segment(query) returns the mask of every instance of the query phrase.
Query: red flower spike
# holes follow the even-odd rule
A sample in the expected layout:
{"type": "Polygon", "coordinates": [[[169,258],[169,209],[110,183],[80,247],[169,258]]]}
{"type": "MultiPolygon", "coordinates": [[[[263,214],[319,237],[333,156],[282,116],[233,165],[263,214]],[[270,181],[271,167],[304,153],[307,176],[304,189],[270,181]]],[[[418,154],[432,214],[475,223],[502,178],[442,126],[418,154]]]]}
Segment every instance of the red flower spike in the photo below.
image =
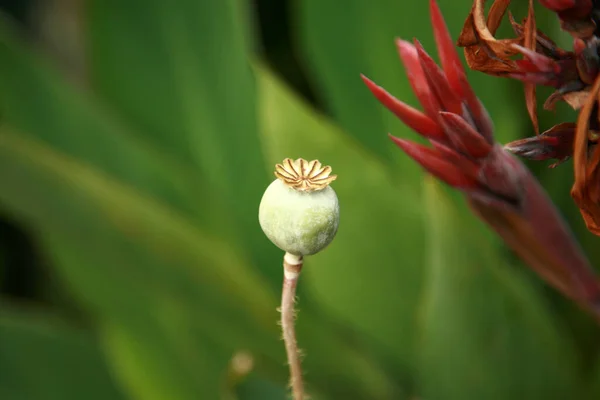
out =
{"type": "MultiPolygon", "coordinates": [[[[491,121],[466,80],[462,67],[448,47],[449,35],[435,1],[431,0],[432,21],[444,71],[443,73],[417,42],[416,48],[400,40],[398,46],[414,90],[426,111],[428,119],[414,116],[417,111],[401,106],[400,118],[408,121],[417,132],[431,131],[431,122],[437,125],[448,139],[444,141],[431,140],[432,148],[393,137],[393,141],[408,155],[434,176],[463,192],[474,212],[502,237],[507,244],[544,279],[560,291],[592,311],[600,320],[600,283],[568,228],[535,178],[520,161],[494,141],[491,121]],[[426,121],[427,129],[413,126],[420,120],[426,121]]],[[[522,70],[534,74],[556,71],[555,63],[524,52],[528,58],[522,70]]],[[[543,133],[536,142],[539,152],[556,138],[566,141],[568,129],[543,133]]],[[[370,81],[364,80],[380,101],[390,109],[395,104],[370,81]]],[[[556,146],[557,155],[569,146],[556,146]]]]}
{"type": "Polygon", "coordinates": [[[465,72],[439,7],[435,0],[430,0],[430,7],[431,21],[434,33],[435,40],[443,71],[447,79],[450,86],[459,97],[462,98],[475,124],[481,131],[484,137],[491,143],[493,140],[492,136],[493,128],[492,122],[487,112],[473,91],[466,78],[465,72]]]}
{"type": "Polygon", "coordinates": [[[462,103],[457,94],[452,89],[443,71],[425,51],[420,43],[415,39],[414,44],[423,70],[431,91],[436,97],[438,102],[443,106],[445,110],[458,114],[462,114],[462,103]]]}
{"type": "Polygon", "coordinates": [[[469,176],[475,177],[479,174],[480,166],[476,162],[469,158],[459,153],[455,150],[440,143],[436,142],[431,142],[432,146],[436,149],[439,155],[444,158],[448,161],[457,166],[469,176]]]}
{"type": "Polygon", "coordinates": [[[494,130],[493,123],[486,109],[475,94],[463,73],[461,79],[464,90],[464,95],[463,100],[470,114],[470,117],[480,133],[490,144],[494,142],[493,134],[494,130]]]}
{"type": "Polygon", "coordinates": [[[492,146],[484,139],[482,135],[478,132],[464,119],[459,115],[447,112],[440,112],[446,132],[451,132],[450,139],[455,138],[466,150],[467,154],[474,158],[478,158],[486,156],[490,151],[492,146]]]}
{"type": "Polygon", "coordinates": [[[430,139],[441,141],[447,140],[443,130],[439,125],[426,115],[394,97],[382,88],[370,80],[365,76],[361,74],[363,80],[367,86],[379,101],[407,125],[422,135],[430,139]]]}
{"type": "Polygon", "coordinates": [[[434,149],[409,141],[397,138],[390,135],[391,139],[407,154],[421,165],[426,170],[451,186],[464,189],[476,187],[477,184],[475,178],[469,176],[457,166],[443,157],[434,149]]]}
{"type": "Polygon", "coordinates": [[[446,76],[451,87],[459,96],[464,97],[465,94],[462,82],[465,81],[465,76],[461,61],[455,48],[454,43],[450,35],[440,9],[435,0],[430,0],[431,23],[434,28],[434,35],[442,68],[446,76]]]}
{"type": "Polygon", "coordinates": [[[397,40],[396,43],[401,60],[405,68],[411,86],[426,114],[431,118],[436,119],[437,115],[436,111],[439,107],[435,98],[431,92],[426,78],[420,63],[416,48],[409,42],[402,40],[397,40]]]}

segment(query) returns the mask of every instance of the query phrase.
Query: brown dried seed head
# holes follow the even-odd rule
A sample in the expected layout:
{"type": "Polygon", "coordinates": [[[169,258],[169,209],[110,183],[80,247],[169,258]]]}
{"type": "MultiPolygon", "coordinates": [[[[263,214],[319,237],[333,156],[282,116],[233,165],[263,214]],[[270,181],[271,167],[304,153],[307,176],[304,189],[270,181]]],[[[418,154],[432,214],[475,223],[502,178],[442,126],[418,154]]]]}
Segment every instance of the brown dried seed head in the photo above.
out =
{"type": "Polygon", "coordinates": [[[324,166],[317,160],[307,161],[301,158],[294,160],[286,157],[281,164],[275,165],[275,176],[282,181],[288,186],[296,190],[309,192],[324,189],[337,178],[337,175],[331,175],[332,170],[330,166],[324,166]]]}

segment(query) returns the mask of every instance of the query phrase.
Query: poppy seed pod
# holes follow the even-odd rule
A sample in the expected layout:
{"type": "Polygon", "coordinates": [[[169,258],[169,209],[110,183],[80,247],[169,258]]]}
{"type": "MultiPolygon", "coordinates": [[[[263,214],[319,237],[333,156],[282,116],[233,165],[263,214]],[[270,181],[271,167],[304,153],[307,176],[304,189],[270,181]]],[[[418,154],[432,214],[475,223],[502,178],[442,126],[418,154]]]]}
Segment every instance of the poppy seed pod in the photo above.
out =
{"type": "Polygon", "coordinates": [[[279,248],[288,253],[300,256],[315,254],[325,248],[334,238],[338,228],[339,220],[339,206],[336,192],[328,185],[338,177],[331,174],[331,167],[327,166],[323,167],[319,161],[315,160],[308,162],[303,159],[292,160],[286,158],[282,164],[277,164],[275,174],[277,179],[270,184],[263,195],[259,208],[259,221],[262,229],[267,237],[279,248]]]}

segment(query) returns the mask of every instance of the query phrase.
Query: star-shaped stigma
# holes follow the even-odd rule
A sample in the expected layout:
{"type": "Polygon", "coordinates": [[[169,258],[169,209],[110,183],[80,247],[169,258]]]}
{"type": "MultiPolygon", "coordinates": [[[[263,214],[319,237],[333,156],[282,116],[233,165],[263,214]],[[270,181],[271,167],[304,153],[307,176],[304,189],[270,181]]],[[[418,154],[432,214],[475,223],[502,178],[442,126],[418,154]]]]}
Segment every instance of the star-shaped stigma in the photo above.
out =
{"type": "Polygon", "coordinates": [[[337,175],[331,175],[332,170],[330,166],[324,166],[317,160],[307,161],[301,158],[294,160],[286,157],[281,164],[277,164],[275,168],[275,176],[282,181],[288,186],[299,191],[315,191],[324,189],[337,178],[337,175]]]}

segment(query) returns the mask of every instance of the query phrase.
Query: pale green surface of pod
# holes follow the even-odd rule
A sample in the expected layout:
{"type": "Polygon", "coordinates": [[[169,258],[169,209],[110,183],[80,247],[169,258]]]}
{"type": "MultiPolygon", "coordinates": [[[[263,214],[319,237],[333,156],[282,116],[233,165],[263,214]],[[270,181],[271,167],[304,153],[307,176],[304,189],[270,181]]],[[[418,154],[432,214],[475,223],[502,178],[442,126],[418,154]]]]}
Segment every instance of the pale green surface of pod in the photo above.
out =
{"type": "Polygon", "coordinates": [[[261,227],[266,235],[277,247],[289,253],[302,256],[315,254],[325,248],[334,239],[339,223],[339,205],[336,193],[330,186],[314,191],[300,191],[287,186],[283,181],[276,179],[267,188],[262,198],[259,209],[259,220],[261,227]]]}

